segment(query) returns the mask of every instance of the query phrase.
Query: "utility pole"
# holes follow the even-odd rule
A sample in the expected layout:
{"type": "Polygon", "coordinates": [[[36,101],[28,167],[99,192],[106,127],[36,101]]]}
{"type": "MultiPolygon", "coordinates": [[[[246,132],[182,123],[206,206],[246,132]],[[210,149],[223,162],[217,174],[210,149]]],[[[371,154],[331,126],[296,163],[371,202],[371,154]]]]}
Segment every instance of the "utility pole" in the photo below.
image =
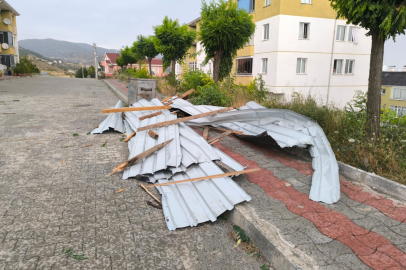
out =
{"type": "Polygon", "coordinates": [[[94,50],[95,64],[95,77],[97,81],[98,79],[98,67],[97,54],[97,50],[96,43],[94,43],[93,46],[94,46],[94,50]]]}
{"type": "Polygon", "coordinates": [[[84,80],[84,71],[82,62],[81,60],[82,72],[82,77],[84,80]]]}

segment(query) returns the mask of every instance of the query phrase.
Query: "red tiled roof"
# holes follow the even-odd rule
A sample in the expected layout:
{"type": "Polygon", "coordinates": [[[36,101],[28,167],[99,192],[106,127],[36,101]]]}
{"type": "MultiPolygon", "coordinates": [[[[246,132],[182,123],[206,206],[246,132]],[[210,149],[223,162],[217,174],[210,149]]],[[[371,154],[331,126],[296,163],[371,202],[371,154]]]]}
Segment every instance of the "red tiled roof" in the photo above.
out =
{"type": "Polygon", "coordinates": [[[153,60],[152,58],[151,64],[154,65],[162,65],[162,59],[154,58],[153,60]]]}
{"type": "Polygon", "coordinates": [[[116,59],[121,56],[117,53],[106,53],[107,57],[109,58],[111,63],[114,64],[116,64],[116,59]]]}

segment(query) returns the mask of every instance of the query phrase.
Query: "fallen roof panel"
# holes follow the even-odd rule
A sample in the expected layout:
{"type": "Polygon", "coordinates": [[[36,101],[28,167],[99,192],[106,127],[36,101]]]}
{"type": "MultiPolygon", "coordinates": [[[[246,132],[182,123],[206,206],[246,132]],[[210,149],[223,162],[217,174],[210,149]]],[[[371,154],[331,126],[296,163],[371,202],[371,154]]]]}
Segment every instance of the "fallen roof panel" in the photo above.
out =
{"type": "MultiPolygon", "coordinates": [[[[277,109],[268,109],[254,102],[250,102],[236,111],[232,111],[194,120],[186,123],[190,125],[219,125],[232,130],[244,132],[245,135],[235,135],[242,138],[253,137],[264,137],[268,136],[278,144],[281,148],[294,146],[305,147],[310,146],[310,153],[313,158],[312,164],[314,171],[311,190],[309,195],[310,199],[327,203],[334,203],[338,201],[340,197],[340,191],[338,165],[333,151],[322,129],[314,120],[289,110],[277,109]]],[[[187,106],[178,108],[190,114],[197,114],[201,108],[193,109],[197,106],[187,106]]],[[[209,109],[216,110],[206,106],[205,109],[209,109]]]]}
{"type": "MultiPolygon", "coordinates": [[[[100,134],[112,128],[117,131],[123,133],[124,133],[124,129],[125,129],[122,116],[122,113],[112,113],[108,115],[108,116],[99,126],[90,133],[93,134],[100,134]]],[[[116,104],[115,108],[122,108],[122,104],[121,100],[116,104]]]]}
{"type": "MultiPolygon", "coordinates": [[[[250,196],[229,177],[217,178],[157,187],[162,196],[162,204],[166,222],[169,230],[191,226],[196,226],[200,223],[210,221],[215,222],[218,216],[228,210],[232,210],[235,204],[251,200],[250,196]]],[[[160,183],[185,180],[210,175],[224,173],[221,169],[212,162],[205,162],[197,165],[193,165],[183,174],[174,175],[171,180],[159,180],[160,183]]]]}

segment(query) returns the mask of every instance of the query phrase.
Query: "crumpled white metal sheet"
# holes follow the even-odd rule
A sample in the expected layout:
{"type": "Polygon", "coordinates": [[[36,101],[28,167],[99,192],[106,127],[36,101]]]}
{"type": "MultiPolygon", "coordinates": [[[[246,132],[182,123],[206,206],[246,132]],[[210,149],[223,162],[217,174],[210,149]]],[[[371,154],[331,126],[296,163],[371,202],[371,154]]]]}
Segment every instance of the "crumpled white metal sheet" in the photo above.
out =
{"type": "MultiPolygon", "coordinates": [[[[249,102],[239,110],[227,112],[204,118],[202,118],[187,122],[190,125],[218,125],[233,130],[242,132],[247,135],[236,135],[241,137],[254,136],[270,136],[281,148],[294,146],[305,147],[310,146],[309,150],[313,159],[312,164],[314,171],[309,198],[315,201],[319,201],[327,203],[334,203],[338,201],[340,197],[340,190],[338,165],[333,151],[321,127],[313,120],[300,114],[288,110],[274,109],[268,109],[254,102],[249,102]]],[[[202,108],[198,106],[187,106],[178,108],[192,115],[201,113],[202,108]]],[[[216,109],[206,107],[203,109],[216,109]]]]}
{"type": "MultiPolygon", "coordinates": [[[[218,216],[228,210],[232,210],[235,204],[251,200],[250,196],[229,177],[223,177],[185,183],[175,184],[157,187],[162,196],[162,205],[166,223],[169,230],[191,226],[196,226],[200,223],[210,221],[215,222],[218,216]]],[[[185,173],[175,175],[169,181],[165,179],[157,180],[161,183],[184,180],[205,176],[224,173],[219,167],[212,162],[206,162],[190,166],[185,173]]]]}
{"type": "MultiPolygon", "coordinates": [[[[121,111],[120,113],[113,113],[109,114],[107,118],[100,124],[98,128],[94,129],[91,133],[92,134],[100,134],[112,128],[117,131],[123,133],[124,133],[124,129],[125,129],[122,116],[122,115],[121,111]]],[[[115,108],[122,108],[122,104],[121,100],[116,104],[115,108]]]]}

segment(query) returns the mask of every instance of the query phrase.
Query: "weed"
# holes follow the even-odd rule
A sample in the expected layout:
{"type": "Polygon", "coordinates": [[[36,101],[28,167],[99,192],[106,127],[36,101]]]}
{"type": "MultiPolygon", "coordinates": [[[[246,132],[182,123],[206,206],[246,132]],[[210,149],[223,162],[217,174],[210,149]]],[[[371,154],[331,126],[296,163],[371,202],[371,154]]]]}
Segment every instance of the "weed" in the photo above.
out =
{"type": "Polygon", "coordinates": [[[124,141],[126,139],[124,138],[120,138],[120,141],[124,141]]]}
{"type": "Polygon", "coordinates": [[[244,230],[242,230],[239,226],[235,225],[233,227],[234,231],[236,231],[238,235],[238,239],[241,239],[242,242],[250,242],[250,238],[245,234],[244,230]]]}
{"type": "Polygon", "coordinates": [[[75,137],[80,135],[76,133],[75,133],[72,135],[75,137]]]}
{"type": "Polygon", "coordinates": [[[74,147],[74,145],[69,145],[71,146],[62,146],[60,147],[64,149],[67,148],[74,147]]]}
{"type": "Polygon", "coordinates": [[[65,249],[65,247],[63,247],[62,252],[65,253],[68,258],[71,257],[76,260],[84,260],[89,259],[83,254],[77,254],[73,252],[71,248],[65,249]]]}
{"type": "Polygon", "coordinates": [[[260,267],[260,270],[269,270],[269,268],[264,264],[263,263],[260,267]]]}
{"type": "Polygon", "coordinates": [[[91,132],[87,132],[86,135],[90,135],[91,132]]]}

